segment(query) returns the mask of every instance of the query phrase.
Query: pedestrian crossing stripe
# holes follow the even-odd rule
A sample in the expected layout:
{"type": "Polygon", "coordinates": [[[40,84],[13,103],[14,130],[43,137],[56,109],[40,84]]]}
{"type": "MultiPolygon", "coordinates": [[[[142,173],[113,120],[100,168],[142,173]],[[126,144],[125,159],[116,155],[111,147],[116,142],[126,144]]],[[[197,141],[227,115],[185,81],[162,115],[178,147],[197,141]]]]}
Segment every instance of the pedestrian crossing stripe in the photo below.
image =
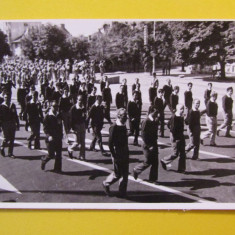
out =
{"type": "Polygon", "coordinates": [[[1,175],[0,176],[0,190],[8,191],[17,193],[18,194],[22,194],[19,190],[14,187],[10,182],[1,175]]]}

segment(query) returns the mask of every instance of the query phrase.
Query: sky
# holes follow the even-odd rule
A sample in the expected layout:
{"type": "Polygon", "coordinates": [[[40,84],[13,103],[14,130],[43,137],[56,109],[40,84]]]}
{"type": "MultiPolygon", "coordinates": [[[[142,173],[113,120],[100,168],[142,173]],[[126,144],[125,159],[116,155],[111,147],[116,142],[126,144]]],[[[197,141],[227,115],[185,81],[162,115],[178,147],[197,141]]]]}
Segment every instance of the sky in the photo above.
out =
{"type": "Polygon", "coordinates": [[[110,20],[96,19],[94,20],[93,18],[92,20],[88,19],[81,19],[77,20],[46,20],[42,22],[47,22],[53,24],[59,25],[60,24],[65,24],[65,28],[73,35],[71,36],[77,36],[81,35],[88,36],[92,34],[93,33],[98,31],[98,29],[102,27],[104,23],[108,23],[112,22],[110,20]]]}

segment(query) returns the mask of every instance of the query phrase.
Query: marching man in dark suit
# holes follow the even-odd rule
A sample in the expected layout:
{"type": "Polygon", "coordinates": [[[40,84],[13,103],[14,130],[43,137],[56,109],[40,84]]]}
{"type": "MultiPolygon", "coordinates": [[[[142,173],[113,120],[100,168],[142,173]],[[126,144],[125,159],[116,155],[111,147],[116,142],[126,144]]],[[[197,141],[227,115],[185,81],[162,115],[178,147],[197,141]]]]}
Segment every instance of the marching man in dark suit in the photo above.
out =
{"type": "Polygon", "coordinates": [[[141,128],[143,143],[143,150],[145,158],[144,162],[136,166],[135,167],[133,171],[133,175],[135,179],[137,179],[139,174],[149,167],[150,166],[151,166],[149,176],[149,181],[154,182],[158,180],[158,146],[157,142],[158,136],[158,117],[159,113],[155,107],[154,107],[150,110],[150,114],[145,119],[142,123],[142,128],[141,128]]]}
{"type": "Polygon", "coordinates": [[[125,101],[125,97],[123,87],[124,89],[123,85],[120,85],[120,90],[116,95],[116,105],[117,109],[124,108],[125,104],[124,106],[125,101]]]}
{"type": "Polygon", "coordinates": [[[192,90],[191,92],[193,84],[190,82],[186,85],[188,85],[188,91],[187,89],[184,93],[185,102],[186,114],[189,112],[190,109],[191,111],[193,99],[192,90]]]}
{"type": "Polygon", "coordinates": [[[125,197],[127,188],[129,168],[129,155],[128,142],[127,129],[125,124],[127,119],[127,114],[125,109],[122,108],[117,111],[117,118],[116,123],[111,126],[109,130],[109,147],[112,155],[112,159],[114,167],[114,171],[107,177],[105,181],[103,181],[103,185],[105,192],[109,197],[110,195],[110,189],[109,187],[114,183],[120,179],[119,184],[119,196],[121,197],[125,197]]]}
{"type": "Polygon", "coordinates": [[[200,120],[201,116],[201,112],[199,110],[200,104],[200,100],[198,99],[194,99],[193,103],[193,107],[187,114],[187,118],[186,116],[185,122],[187,126],[187,130],[189,138],[189,143],[186,147],[186,152],[189,152],[192,148],[193,150],[193,154],[192,158],[193,160],[197,160],[199,156],[200,141],[201,127],[200,120]]]}
{"type": "Polygon", "coordinates": [[[163,137],[164,137],[164,124],[165,120],[164,107],[164,103],[163,99],[164,91],[161,89],[159,89],[157,93],[159,94],[155,97],[154,101],[154,105],[157,109],[159,113],[159,120],[161,125],[160,126],[160,136],[163,137]]]}
{"type": "Polygon", "coordinates": [[[232,87],[228,87],[227,89],[227,93],[222,99],[222,103],[223,111],[224,121],[220,127],[219,127],[217,131],[217,135],[219,136],[219,134],[220,130],[226,127],[226,131],[225,136],[227,137],[231,137],[230,132],[230,131],[232,128],[233,112],[232,113],[233,105],[233,101],[232,97],[233,93],[233,89],[232,87]]]}
{"type": "Polygon", "coordinates": [[[26,109],[26,116],[27,122],[28,122],[31,129],[31,134],[29,138],[28,139],[28,148],[31,149],[31,144],[34,139],[35,141],[35,146],[34,144],[35,149],[40,149],[40,124],[43,120],[43,116],[42,107],[40,102],[38,102],[38,92],[36,91],[34,91],[32,100],[27,104],[26,109]]]}
{"type": "Polygon", "coordinates": [[[168,126],[170,130],[170,138],[172,149],[172,154],[163,158],[161,161],[162,166],[165,171],[168,167],[172,161],[179,157],[178,172],[183,173],[185,172],[186,166],[185,142],[184,131],[184,116],[183,118],[184,112],[184,107],[181,103],[176,106],[176,112],[173,114],[168,123],[168,126]]]}
{"type": "Polygon", "coordinates": [[[212,90],[212,83],[208,83],[208,88],[205,90],[204,95],[204,100],[205,105],[206,107],[207,103],[210,99],[211,94],[212,90]]]}
{"type": "Polygon", "coordinates": [[[14,103],[11,103],[11,94],[8,93],[4,95],[4,101],[0,106],[0,125],[2,129],[3,133],[3,141],[1,147],[1,154],[4,158],[5,156],[5,152],[4,150],[7,145],[8,142],[9,144],[8,153],[8,157],[15,158],[13,154],[13,150],[16,130],[19,130],[19,119],[17,113],[16,107],[14,103]]]}
{"type": "Polygon", "coordinates": [[[73,152],[78,145],[81,145],[80,149],[80,153],[79,157],[74,157],[75,158],[82,160],[85,160],[85,148],[86,128],[86,109],[84,105],[83,99],[84,99],[82,95],[79,95],[77,99],[77,103],[71,107],[70,112],[70,125],[75,134],[75,139],[74,143],[70,146],[68,146],[68,153],[70,158],[74,158],[73,157],[73,152]]]}
{"type": "Polygon", "coordinates": [[[129,121],[130,131],[129,136],[134,135],[134,145],[138,145],[139,128],[141,116],[141,108],[142,106],[138,99],[138,95],[137,92],[134,92],[133,95],[133,100],[128,102],[128,111],[129,121]]]}
{"type": "Polygon", "coordinates": [[[51,107],[48,113],[45,117],[43,124],[44,124],[44,131],[46,135],[46,143],[48,152],[48,156],[42,157],[41,162],[41,169],[44,170],[47,162],[52,159],[55,159],[54,170],[56,172],[61,172],[62,170],[62,145],[63,133],[62,120],[61,116],[58,112],[59,107],[57,103],[54,101],[52,101],[51,107]]]}
{"type": "Polygon", "coordinates": [[[94,137],[91,143],[90,147],[90,151],[96,151],[95,147],[96,141],[98,142],[100,149],[101,152],[103,156],[107,156],[107,155],[103,148],[101,131],[103,127],[104,121],[104,106],[100,103],[102,103],[102,96],[98,95],[95,103],[90,109],[87,121],[87,124],[88,126],[91,119],[91,125],[93,132],[94,137]]]}

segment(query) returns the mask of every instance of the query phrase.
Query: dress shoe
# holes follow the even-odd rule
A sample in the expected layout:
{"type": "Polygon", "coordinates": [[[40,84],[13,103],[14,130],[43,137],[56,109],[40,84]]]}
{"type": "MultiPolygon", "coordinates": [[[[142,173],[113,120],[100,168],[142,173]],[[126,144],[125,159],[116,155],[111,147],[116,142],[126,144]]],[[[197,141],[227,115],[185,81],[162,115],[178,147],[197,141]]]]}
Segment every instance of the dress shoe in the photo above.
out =
{"type": "Polygon", "coordinates": [[[198,160],[198,156],[192,156],[192,160],[198,160]]]}
{"type": "Polygon", "coordinates": [[[167,170],[167,164],[162,160],[160,161],[163,169],[166,170],[167,170]]]}
{"type": "Polygon", "coordinates": [[[182,169],[178,169],[178,173],[180,173],[184,174],[185,172],[186,171],[182,169]]]}
{"type": "Polygon", "coordinates": [[[56,173],[61,173],[63,171],[60,169],[53,169],[53,172],[56,173]]]}
{"type": "Polygon", "coordinates": [[[90,147],[89,150],[90,151],[98,152],[98,150],[92,147],[90,147]]]}
{"type": "Polygon", "coordinates": [[[8,157],[14,159],[15,159],[15,156],[13,154],[9,154],[8,157]]]}
{"type": "Polygon", "coordinates": [[[45,170],[46,162],[45,160],[41,160],[41,170],[45,170]]]}
{"type": "Polygon", "coordinates": [[[148,182],[154,184],[159,184],[157,180],[153,179],[149,179],[148,182]]]}
{"type": "Polygon", "coordinates": [[[28,147],[30,150],[32,146],[31,145],[31,141],[29,141],[28,143],[28,147]]]}
{"type": "Polygon", "coordinates": [[[134,141],[133,144],[134,146],[138,146],[138,142],[136,141],[134,141]]]}
{"type": "Polygon", "coordinates": [[[70,151],[68,151],[69,158],[72,159],[73,159],[73,153],[70,151]]]}
{"type": "Polygon", "coordinates": [[[102,185],[104,189],[105,194],[108,196],[112,195],[110,194],[110,190],[109,186],[105,185],[103,181],[102,185]]]}
{"type": "Polygon", "coordinates": [[[3,158],[4,156],[5,158],[5,153],[4,148],[1,148],[0,152],[3,158]]]}
{"type": "Polygon", "coordinates": [[[104,151],[102,151],[102,156],[106,157],[110,157],[110,154],[104,151]]]}
{"type": "Polygon", "coordinates": [[[84,156],[80,156],[79,158],[81,161],[85,161],[86,160],[84,156]]]}
{"type": "Polygon", "coordinates": [[[227,137],[233,137],[228,133],[224,136],[227,137]]]}
{"type": "Polygon", "coordinates": [[[217,144],[215,143],[210,143],[210,146],[217,146],[217,144]]]}
{"type": "Polygon", "coordinates": [[[133,172],[133,176],[136,181],[138,178],[138,174],[135,170],[134,168],[133,172]]]}

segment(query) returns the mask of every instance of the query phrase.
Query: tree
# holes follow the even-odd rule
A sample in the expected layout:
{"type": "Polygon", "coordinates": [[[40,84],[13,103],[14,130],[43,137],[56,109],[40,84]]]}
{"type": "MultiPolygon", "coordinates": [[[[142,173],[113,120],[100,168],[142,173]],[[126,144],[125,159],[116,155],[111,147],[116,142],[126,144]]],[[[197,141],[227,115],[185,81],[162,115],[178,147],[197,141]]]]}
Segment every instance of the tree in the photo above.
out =
{"type": "Polygon", "coordinates": [[[233,29],[235,29],[231,27],[232,22],[226,21],[216,21],[212,22],[201,22],[198,26],[198,33],[193,36],[192,39],[195,43],[195,47],[192,59],[195,63],[202,63],[202,65],[207,64],[211,65],[216,63],[220,63],[221,79],[226,77],[225,71],[225,67],[226,61],[230,55],[234,54],[234,44],[232,39],[233,29]]]}
{"type": "Polygon", "coordinates": [[[176,50],[177,59],[179,59],[182,63],[182,70],[184,70],[184,65],[187,63],[196,64],[200,64],[203,69],[203,65],[212,65],[216,63],[220,63],[221,77],[225,79],[225,65],[227,60],[229,56],[234,55],[234,42],[233,38],[234,32],[235,27],[233,22],[225,21],[214,21],[192,22],[188,22],[173,22],[174,27],[172,27],[172,31],[174,36],[174,43],[176,50]]]}
{"type": "Polygon", "coordinates": [[[0,62],[1,62],[4,56],[7,55],[11,55],[10,47],[7,41],[7,35],[5,34],[0,30],[0,62]]]}
{"type": "Polygon", "coordinates": [[[137,26],[136,22],[112,22],[112,24],[110,25],[105,24],[102,30],[91,35],[91,40],[90,44],[89,53],[92,59],[100,60],[105,59],[107,64],[108,63],[111,70],[116,69],[124,69],[128,71],[137,71],[141,64],[141,53],[143,49],[143,35],[142,28],[137,26]]]}
{"type": "Polygon", "coordinates": [[[49,24],[45,26],[43,25],[38,28],[31,28],[28,33],[22,41],[22,46],[24,54],[27,56],[31,59],[38,58],[56,61],[58,60],[67,58],[68,54],[68,49],[67,36],[65,32],[63,31],[57,26],[56,27],[49,24]]]}
{"type": "Polygon", "coordinates": [[[68,47],[68,57],[71,59],[76,59],[81,61],[82,60],[88,59],[88,52],[89,44],[87,39],[81,36],[79,37],[75,37],[69,38],[67,39],[68,47]]]}

